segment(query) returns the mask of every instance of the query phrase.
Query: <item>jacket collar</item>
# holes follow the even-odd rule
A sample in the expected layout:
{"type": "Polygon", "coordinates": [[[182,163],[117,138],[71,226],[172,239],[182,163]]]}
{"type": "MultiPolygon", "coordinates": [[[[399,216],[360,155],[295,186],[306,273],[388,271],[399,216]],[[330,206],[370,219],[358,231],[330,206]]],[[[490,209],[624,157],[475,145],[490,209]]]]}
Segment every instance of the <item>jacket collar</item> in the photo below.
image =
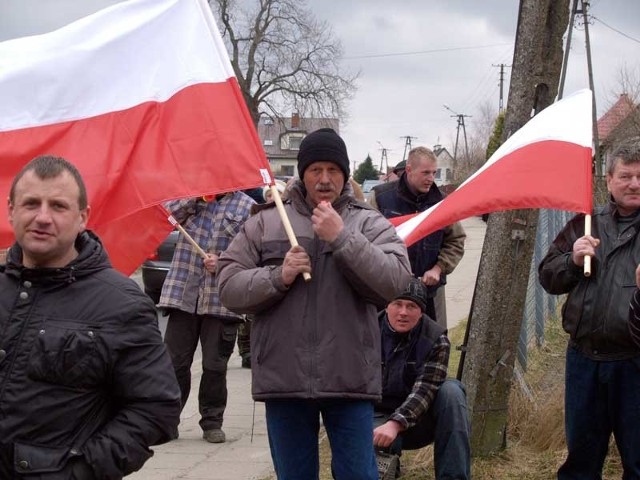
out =
{"type": "Polygon", "coordinates": [[[111,267],[108,257],[99,238],[92,232],[87,230],[78,236],[74,245],[78,251],[78,255],[74,260],[64,267],[56,268],[27,268],[22,263],[22,249],[18,243],[14,243],[7,253],[5,273],[10,276],[23,280],[28,280],[38,284],[71,283],[82,277],[103,269],[111,267]]]}

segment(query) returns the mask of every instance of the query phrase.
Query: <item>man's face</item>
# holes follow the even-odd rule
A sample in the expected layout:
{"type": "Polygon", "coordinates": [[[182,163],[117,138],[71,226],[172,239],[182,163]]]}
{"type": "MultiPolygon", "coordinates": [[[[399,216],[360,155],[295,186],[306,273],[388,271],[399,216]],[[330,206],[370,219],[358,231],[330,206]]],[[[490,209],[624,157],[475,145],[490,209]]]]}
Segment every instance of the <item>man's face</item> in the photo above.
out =
{"type": "Polygon", "coordinates": [[[78,234],[85,230],[90,208],[79,210],[79,188],[72,175],[65,171],[56,177],[48,179],[39,179],[32,170],[26,172],[16,185],[14,202],[9,204],[9,220],[13,228],[17,241],[23,250],[23,264],[27,267],[63,267],[77,256],[74,243],[78,234]]]}
{"type": "Polygon", "coordinates": [[[407,162],[406,171],[406,179],[410,186],[419,193],[424,193],[428,192],[435,180],[435,176],[437,169],[437,163],[433,159],[422,156],[417,156],[409,162],[407,162]],[[416,165],[412,165],[414,161],[416,165]]]}
{"type": "Polygon", "coordinates": [[[628,215],[633,213],[640,208],[640,163],[633,163],[625,165],[619,161],[615,166],[612,174],[607,174],[607,187],[617,204],[620,214],[624,215],[628,215]]]}
{"type": "Polygon", "coordinates": [[[386,309],[388,319],[391,326],[396,332],[403,333],[409,332],[411,330],[417,325],[422,315],[422,311],[418,304],[410,300],[404,299],[397,299],[389,303],[386,309]]]}
{"type": "Polygon", "coordinates": [[[304,171],[303,180],[308,196],[314,205],[318,205],[322,201],[332,202],[338,198],[343,189],[345,181],[343,172],[335,163],[326,161],[318,161],[313,163],[304,171]]]}

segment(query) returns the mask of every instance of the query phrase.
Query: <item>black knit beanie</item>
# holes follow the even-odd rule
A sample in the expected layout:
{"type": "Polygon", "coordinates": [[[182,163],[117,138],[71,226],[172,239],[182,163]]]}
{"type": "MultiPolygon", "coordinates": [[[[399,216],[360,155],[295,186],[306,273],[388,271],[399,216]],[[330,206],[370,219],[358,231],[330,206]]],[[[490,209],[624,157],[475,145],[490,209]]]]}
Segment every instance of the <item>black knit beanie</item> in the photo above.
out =
{"type": "Polygon", "coordinates": [[[301,143],[297,157],[298,161],[298,170],[299,176],[302,180],[306,168],[314,162],[319,161],[325,161],[334,163],[339,166],[345,177],[345,182],[349,177],[350,173],[349,164],[349,160],[345,143],[339,135],[331,128],[321,128],[305,136],[301,143]]]}
{"type": "Polygon", "coordinates": [[[396,299],[404,299],[412,301],[418,305],[424,314],[426,309],[427,295],[427,290],[422,281],[417,278],[413,278],[407,288],[401,294],[396,297],[396,299]]]}

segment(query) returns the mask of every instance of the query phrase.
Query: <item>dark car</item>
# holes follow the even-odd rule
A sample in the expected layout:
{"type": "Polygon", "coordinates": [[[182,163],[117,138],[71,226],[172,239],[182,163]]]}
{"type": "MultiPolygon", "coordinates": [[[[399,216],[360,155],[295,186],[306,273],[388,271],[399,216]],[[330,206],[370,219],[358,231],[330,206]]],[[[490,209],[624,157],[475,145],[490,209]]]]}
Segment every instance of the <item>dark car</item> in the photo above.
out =
{"type": "Polygon", "coordinates": [[[159,301],[164,281],[169,270],[175,249],[179,234],[178,230],[174,230],[165,239],[158,248],[154,255],[150,256],[142,265],[142,279],[145,293],[157,304],[159,301]]]}

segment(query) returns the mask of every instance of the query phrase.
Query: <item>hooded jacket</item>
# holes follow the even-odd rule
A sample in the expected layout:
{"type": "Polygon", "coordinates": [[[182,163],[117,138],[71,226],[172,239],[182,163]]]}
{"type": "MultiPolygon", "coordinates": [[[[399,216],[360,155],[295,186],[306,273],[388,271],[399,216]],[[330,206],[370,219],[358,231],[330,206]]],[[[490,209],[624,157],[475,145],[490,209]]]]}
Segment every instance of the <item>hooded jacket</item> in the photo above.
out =
{"type": "Polygon", "coordinates": [[[79,255],[64,268],[26,268],[21,264],[22,252],[17,243],[8,252],[6,265],[0,267],[0,476],[3,480],[37,478],[56,480],[77,479],[118,479],[140,468],[153,453],[148,446],[166,442],[175,436],[180,412],[180,394],[171,363],[161,339],[153,304],[134,282],[112,269],[101,243],[93,233],[85,232],[75,241],[79,255]]]}
{"type": "Polygon", "coordinates": [[[284,256],[291,247],[276,208],[268,205],[247,221],[218,261],[218,279],[222,303],[233,312],[255,314],[251,337],[252,367],[252,392],[256,400],[279,398],[351,398],[379,400],[381,392],[380,343],[377,310],[405,289],[411,277],[405,246],[389,222],[369,206],[353,199],[349,183],[333,206],[343,219],[344,227],[336,240],[330,243],[322,241],[314,233],[311,220],[313,208],[306,202],[303,182],[297,181],[291,188],[285,207],[297,239],[311,259],[312,279],[308,284],[299,276],[287,289],[281,278],[284,256]]]}

